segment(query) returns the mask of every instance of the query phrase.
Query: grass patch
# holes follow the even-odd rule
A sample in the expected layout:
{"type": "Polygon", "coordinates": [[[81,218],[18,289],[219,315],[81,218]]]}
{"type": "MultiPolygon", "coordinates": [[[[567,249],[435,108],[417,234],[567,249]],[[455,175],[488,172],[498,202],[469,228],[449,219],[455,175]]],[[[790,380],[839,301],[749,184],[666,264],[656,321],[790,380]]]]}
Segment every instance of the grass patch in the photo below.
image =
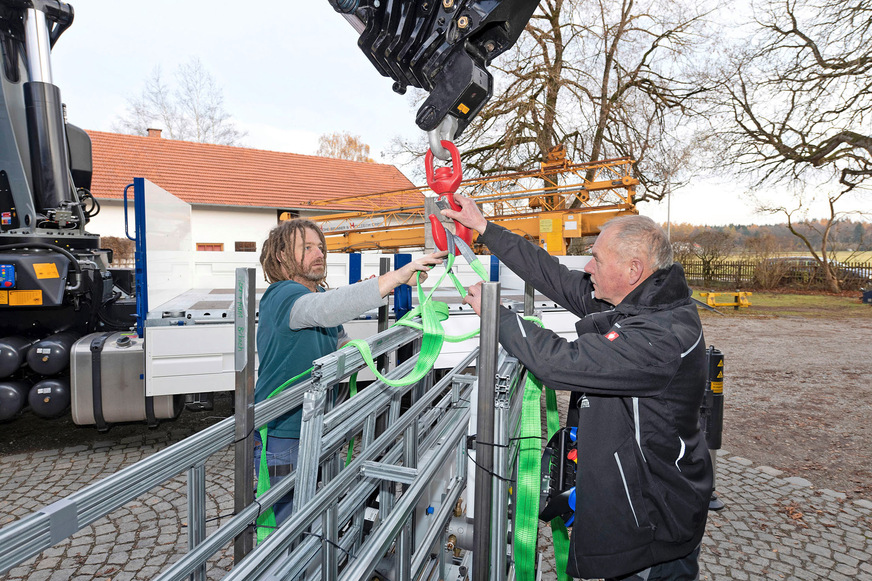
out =
{"type": "MultiPolygon", "coordinates": [[[[822,294],[798,294],[763,291],[754,291],[750,299],[751,307],[735,310],[731,307],[718,307],[718,310],[728,316],[781,316],[819,318],[865,318],[872,319],[872,305],[861,303],[859,292],[846,296],[822,294]]],[[[701,307],[699,311],[701,315],[720,316],[701,307]]],[[[700,290],[694,290],[693,296],[698,300],[705,302],[699,295],[700,290]]],[[[722,297],[719,302],[726,302],[727,297],[722,297]]]]}

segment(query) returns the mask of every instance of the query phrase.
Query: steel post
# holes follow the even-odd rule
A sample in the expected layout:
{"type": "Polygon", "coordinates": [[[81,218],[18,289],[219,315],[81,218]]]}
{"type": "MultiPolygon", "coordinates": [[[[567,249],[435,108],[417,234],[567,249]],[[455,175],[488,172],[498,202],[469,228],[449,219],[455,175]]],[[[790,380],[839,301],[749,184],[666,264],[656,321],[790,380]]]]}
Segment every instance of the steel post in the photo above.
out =
{"type": "Polygon", "coordinates": [[[397,540],[398,551],[397,562],[398,579],[412,579],[411,565],[412,555],[412,526],[410,517],[402,527],[397,540]]]}
{"type": "MultiPolygon", "coordinates": [[[[189,469],[187,490],[188,496],[188,552],[192,552],[206,539],[206,526],[205,521],[206,517],[205,496],[206,479],[205,472],[205,463],[201,463],[189,469]]],[[[191,575],[191,581],[206,581],[206,564],[202,563],[191,575]]]]}
{"type": "Polygon", "coordinates": [[[298,463],[296,469],[297,477],[294,507],[303,506],[315,495],[323,433],[324,411],[327,397],[325,385],[315,385],[303,395],[303,402],[298,463]]]}
{"type": "MultiPolygon", "coordinates": [[[[389,303],[379,307],[378,312],[377,330],[379,334],[389,327],[389,303]]],[[[391,258],[382,256],[379,262],[379,272],[381,276],[387,273],[391,270],[391,258]]],[[[376,358],[376,367],[380,372],[385,373],[387,369],[389,358],[387,353],[376,358]]]]}
{"type": "Polygon", "coordinates": [[[493,481],[492,476],[494,461],[493,451],[494,437],[494,400],[496,383],[499,325],[499,305],[500,283],[486,282],[482,284],[480,349],[478,365],[477,430],[474,512],[475,517],[472,581],[485,581],[489,580],[491,561],[490,549],[493,481]]]}
{"type": "MultiPolygon", "coordinates": [[[[239,514],[254,498],[253,471],[254,391],[255,333],[255,268],[237,268],[235,284],[235,330],[234,337],[235,375],[235,465],[234,488],[234,511],[239,514]]],[[[234,539],[234,562],[239,563],[253,548],[253,536],[251,530],[246,530],[234,539]]]]}
{"type": "Polygon", "coordinates": [[[506,561],[508,524],[508,499],[509,455],[510,406],[507,390],[503,387],[498,393],[495,403],[494,460],[494,472],[499,477],[494,484],[492,529],[494,533],[491,540],[492,561],[493,565],[490,576],[491,581],[506,581],[506,561]]]}
{"type": "Polygon", "coordinates": [[[332,503],[322,516],[322,579],[325,581],[335,581],[338,576],[338,559],[339,557],[337,549],[338,541],[338,504],[332,503]]]}
{"type": "Polygon", "coordinates": [[[532,284],[525,282],[524,293],[524,316],[530,316],[534,314],[535,305],[534,304],[534,296],[535,290],[532,284]]]}

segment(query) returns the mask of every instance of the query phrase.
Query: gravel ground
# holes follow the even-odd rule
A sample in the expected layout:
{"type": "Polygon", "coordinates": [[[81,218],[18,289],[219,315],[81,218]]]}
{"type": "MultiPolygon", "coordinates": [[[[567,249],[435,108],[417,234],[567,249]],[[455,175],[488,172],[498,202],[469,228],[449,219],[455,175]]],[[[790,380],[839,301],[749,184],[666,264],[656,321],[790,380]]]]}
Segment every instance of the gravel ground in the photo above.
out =
{"type": "Polygon", "coordinates": [[[872,405],[872,307],[867,316],[851,318],[758,316],[742,314],[722,317],[712,314],[703,315],[705,341],[721,350],[725,357],[724,401],[725,405],[723,448],[760,464],[774,467],[792,476],[801,476],[817,486],[843,492],[850,498],[872,498],[872,424],[868,421],[872,405]]]}

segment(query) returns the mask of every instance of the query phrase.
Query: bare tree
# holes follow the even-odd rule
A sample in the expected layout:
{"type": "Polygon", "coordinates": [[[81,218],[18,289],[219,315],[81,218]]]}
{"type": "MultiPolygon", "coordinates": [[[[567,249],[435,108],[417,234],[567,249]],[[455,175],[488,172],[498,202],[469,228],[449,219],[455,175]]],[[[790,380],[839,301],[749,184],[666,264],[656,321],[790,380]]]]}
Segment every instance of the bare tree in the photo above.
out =
{"type": "Polygon", "coordinates": [[[223,103],[223,91],[197,58],[179,66],[175,76],[176,84],[173,88],[165,82],[160,67],[156,67],[148,79],[141,95],[128,99],[128,108],[125,114],[118,118],[114,126],[115,131],[144,136],[149,127],[161,128],[172,139],[229,145],[238,145],[247,133],[237,129],[229,114],[225,111],[223,103]]]}
{"type": "Polygon", "coordinates": [[[369,157],[370,153],[370,146],[362,142],[359,136],[352,135],[346,132],[336,133],[326,134],[319,137],[319,145],[316,155],[326,157],[373,163],[373,159],[369,157]]]}
{"type": "Polygon", "coordinates": [[[796,200],[798,204],[790,208],[784,205],[776,206],[761,207],[761,210],[773,214],[780,213],[786,216],[788,230],[803,243],[817,262],[827,288],[832,292],[841,292],[840,283],[838,273],[833,263],[834,258],[830,251],[831,237],[834,227],[847,215],[836,211],[836,204],[846,192],[843,190],[828,196],[829,217],[817,221],[808,219],[807,210],[800,195],[796,200]],[[815,247],[811,232],[817,234],[816,238],[819,242],[819,246],[815,247]]]}
{"type": "Polygon", "coordinates": [[[869,129],[872,112],[872,85],[868,82],[872,67],[872,0],[845,2],[841,0],[771,0],[757,17],[757,35],[743,44],[748,47],[736,54],[724,77],[721,89],[726,101],[731,129],[722,132],[730,160],[763,180],[772,178],[781,180],[804,179],[806,173],[822,167],[834,172],[843,188],[852,189],[872,178],[872,134],[869,129]]]}
{"type": "Polygon", "coordinates": [[[637,159],[636,173],[642,184],[636,200],[659,199],[686,180],[692,166],[688,161],[694,146],[693,132],[686,128],[677,129],[685,120],[689,99],[697,89],[687,74],[693,51],[704,36],[706,23],[701,3],[682,0],[543,0],[515,47],[490,67],[495,73],[495,95],[459,141],[465,168],[481,175],[531,169],[555,146],[564,144],[568,158],[577,161],[599,161],[620,156],[637,159]]]}
{"type": "Polygon", "coordinates": [[[841,1],[837,0],[771,0],[756,15],[754,33],[733,56],[724,73],[717,96],[722,114],[717,135],[722,145],[719,159],[750,178],[758,188],[777,183],[792,185],[801,194],[788,202],[761,204],[761,210],[786,215],[790,232],[797,236],[818,261],[829,290],[838,291],[839,281],[830,259],[830,234],[840,215],[835,206],[851,190],[866,190],[872,183],[872,135],[869,130],[872,113],[872,85],[868,82],[872,67],[872,0],[841,1]],[[827,192],[829,214],[818,231],[822,243],[817,248],[798,225],[803,223],[812,227],[807,214],[806,186],[816,182],[818,191],[827,192]]]}
{"type": "Polygon", "coordinates": [[[714,279],[714,269],[725,260],[735,248],[735,237],[732,232],[711,228],[702,228],[695,231],[690,237],[691,251],[702,263],[702,271],[704,283],[711,284],[714,279]]]}

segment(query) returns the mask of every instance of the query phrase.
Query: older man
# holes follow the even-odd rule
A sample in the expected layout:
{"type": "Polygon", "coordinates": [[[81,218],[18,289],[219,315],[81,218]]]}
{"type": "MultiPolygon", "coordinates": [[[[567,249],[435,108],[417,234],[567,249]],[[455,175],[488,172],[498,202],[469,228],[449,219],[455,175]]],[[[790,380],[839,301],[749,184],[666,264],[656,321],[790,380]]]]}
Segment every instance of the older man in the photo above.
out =
{"type": "MultiPolygon", "coordinates": [[[[690,580],[698,578],[698,555],[712,489],[712,468],[705,440],[698,424],[706,377],[705,346],[701,324],[680,264],[673,264],[671,246],[662,229],[649,218],[638,216],[615,218],[604,225],[592,249],[593,257],[582,272],[570,271],[547,252],[498,225],[487,222],[471,199],[455,195],[462,211],[443,210],[443,214],[479,232],[479,239],[508,267],[541,292],[582,319],[576,323],[578,338],[570,342],[521,318],[506,308],[501,309],[499,342],[550,388],[571,390],[570,417],[578,421],[576,505],[567,572],[574,577],[643,580],[690,580]]],[[[480,313],[480,288],[472,287],[466,301],[480,313]]]]}

